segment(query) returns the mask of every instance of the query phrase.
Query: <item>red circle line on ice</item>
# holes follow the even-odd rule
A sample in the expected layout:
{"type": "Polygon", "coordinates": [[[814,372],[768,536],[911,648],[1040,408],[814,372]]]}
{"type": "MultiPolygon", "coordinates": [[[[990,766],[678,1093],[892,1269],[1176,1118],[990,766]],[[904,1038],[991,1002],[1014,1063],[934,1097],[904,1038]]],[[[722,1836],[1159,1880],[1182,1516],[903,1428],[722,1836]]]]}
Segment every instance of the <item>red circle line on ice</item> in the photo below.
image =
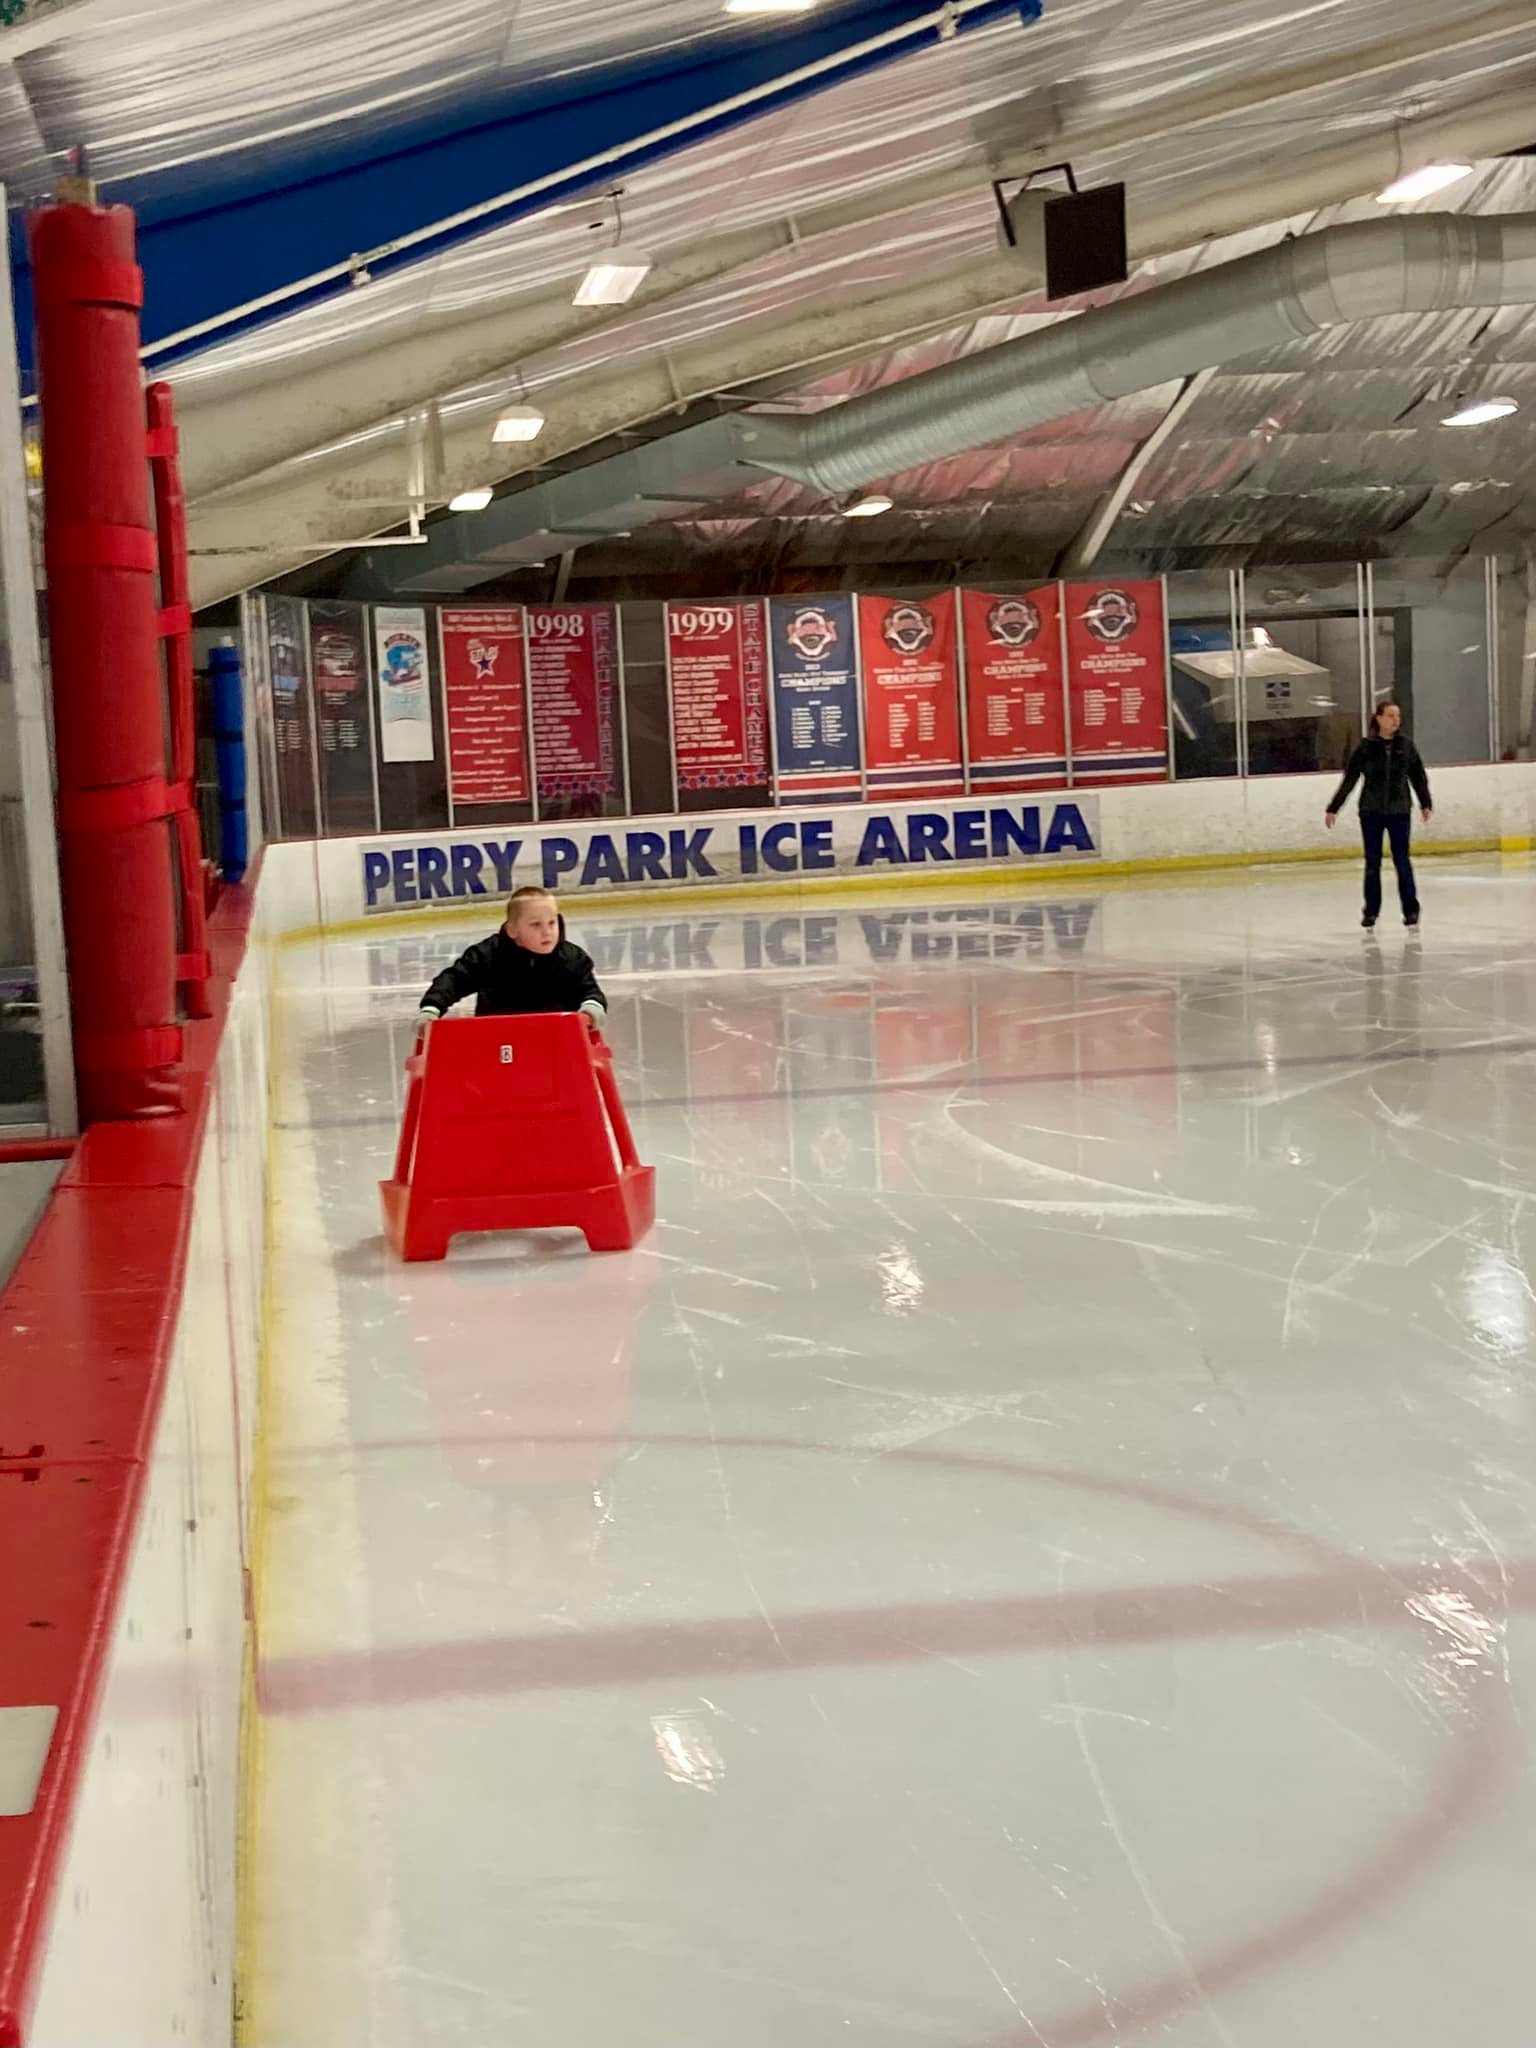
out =
{"type": "MultiPolygon", "coordinates": [[[[639,1444],[720,1454],[741,1451],[869,1458],[1005,1476],[1119,1500],[1210,1523],[1292,1551],[1306,1569],[1282,1578],[1242,1578],[1206,1583],[821,1614],[774,1615],[770,1631],[759,1614],[694,1623],[667,1621],[624,1628],[334,1653],[264,1663],[258,1685],[264,1714],[320,1713],[575,1686],[625,1685],[704,1672],[777,1674],[824,1664],[894,1664],[962,1654],[1006,1654],[1359,1627],[1417,1626],[1443,1658],[1449,1645],[1434,1599],[1500,1601],[1506,1610],[1536,1606],[1536,1560],[1498,1561],[1489,1585],[1455,1566],[1378,1565],[1234,1505],[1209,1502],[1158,1486],[1070,1471],[995,1454],[904,1446],[873,1453],[855,1446],[782,1439],[646,1435],[609,1437],[615,1452],[639,1444]]],[[[1316,1891],[1254,1932],[1238,1935],[1160,1975],[1066,2011],[1036,2017],[955,2048],[1089,2048],[1172,2019],[1340,1934],[1417,1881],[1457,1833],[1486,1809],[1511,1758],[1514,1727],[1507,1687],[1497,1673],[1459,1670],[1458,1717],[1419,1806],[1316,1891]]],[[[442,1438],[348,1445],[345,1456],[417,1453],[452,1447],[442,1438]]],[[[516,1441],[591,1449],[599,1437],[518,1433],[516,1441]]]]}

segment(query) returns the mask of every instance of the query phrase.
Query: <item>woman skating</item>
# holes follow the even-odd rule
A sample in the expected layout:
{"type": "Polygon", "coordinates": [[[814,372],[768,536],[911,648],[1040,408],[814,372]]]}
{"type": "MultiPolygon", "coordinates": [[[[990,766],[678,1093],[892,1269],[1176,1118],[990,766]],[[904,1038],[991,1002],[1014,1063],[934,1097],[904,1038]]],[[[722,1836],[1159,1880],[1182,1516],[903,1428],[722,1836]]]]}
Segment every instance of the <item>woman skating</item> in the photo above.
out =
{"type": "Polygon", "coordinates": [[[1396,703],[1385,703],[1373,716],[1369,735],[1355,748],[1327,812],[1326,823],[1331,830],[1356,783],[1362,783],[1359,809],[1365,856],[1363,928],[1375,926],[1382,906],[1382,839],[1390,841],[1405,925],[1412,929],[1420,924],[1420,908],[1410,854],[1413,800],[1416,794],[1427,824],[1433,811],[1429,780],[1416,746],[1402,730],[1402,711],[1396,703]]]}

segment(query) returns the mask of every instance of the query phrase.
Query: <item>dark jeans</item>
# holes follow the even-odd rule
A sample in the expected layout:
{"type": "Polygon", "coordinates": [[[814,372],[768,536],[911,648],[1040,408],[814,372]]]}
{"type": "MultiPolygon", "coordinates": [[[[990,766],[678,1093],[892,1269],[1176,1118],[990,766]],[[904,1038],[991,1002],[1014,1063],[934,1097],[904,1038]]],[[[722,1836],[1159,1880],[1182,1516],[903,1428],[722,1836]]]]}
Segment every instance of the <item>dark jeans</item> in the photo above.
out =
{"type": "Polygon", "coordinates": [[[1412,813],[1394,814],[1361,811],[1360,816],[1365,856],[1364,910],[1369,917],[1378,917],[1382,906],[1382,864],[1384,835],[1389,841],[1397,877],[1402,910],[1405,918],[1417,918],[1420,909],[1410,855],[1412,813]]]}

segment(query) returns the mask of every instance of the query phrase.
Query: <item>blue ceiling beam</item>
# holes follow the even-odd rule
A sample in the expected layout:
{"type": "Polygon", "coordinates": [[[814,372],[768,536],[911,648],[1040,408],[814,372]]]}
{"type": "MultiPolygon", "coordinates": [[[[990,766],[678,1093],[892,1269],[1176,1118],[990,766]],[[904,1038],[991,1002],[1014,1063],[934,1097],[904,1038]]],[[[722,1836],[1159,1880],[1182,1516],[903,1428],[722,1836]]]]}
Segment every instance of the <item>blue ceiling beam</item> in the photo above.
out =
{"type": "MultiPolygon", "coordinates": [[[[376,278],[563,199],[602,189],[640,168],[930,44],[935,0],[861,0],[834,13],[710,39],[685,53],[608,66],[468,100],[396,123],[384,134],[312,140],[303,149],[254,149],[242,159],[179,166],[173,173],[104,189],[103,198],[135,206],[145,284],[143,335],[147,349],[274,293],[286,295],[274,306],[238,314],[213,332],[153,352],[155,367],[353,288],[349,277],[302,283],[365,253],[376,278]],[[456,228],[437,225],[532,183],[551,180],[526,198],[456,228]],[[572,168],[615,149],[620,154],[596,173],[572,168]],[[904,31],[908,35],[871,52],[871,40],[904,31]],[[392,254],[387,246],[405,235],[424,238],[392,254]],[[810,80],[794,76],[819,63],[828,67],[810,80]],[[682,123],[687,129],[657,142],[656,133],[682,123]]],[[[971,0],[967,11],[956,10],[961,34],[1008,19],[1025,25],[1039,17],[1043,0],[971,0]]],[[[12,252],[24,373],[31,367],[31,281],[22,220],[12,222],[12,252]]]]}

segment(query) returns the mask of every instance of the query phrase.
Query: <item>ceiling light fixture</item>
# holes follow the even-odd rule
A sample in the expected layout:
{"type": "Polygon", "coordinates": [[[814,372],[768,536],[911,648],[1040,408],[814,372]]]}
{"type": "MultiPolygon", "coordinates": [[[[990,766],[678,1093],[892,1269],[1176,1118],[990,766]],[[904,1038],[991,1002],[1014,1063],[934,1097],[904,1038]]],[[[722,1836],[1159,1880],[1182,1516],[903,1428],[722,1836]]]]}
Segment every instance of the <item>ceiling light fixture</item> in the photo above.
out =
{"type": "Polygon", "coordinates": [[[653,267],[653,259],[647,251],[624,243],[621,201],[623,188],[615,188],[610,195],[614,209],[615,243],[590,265],[574,296],[576,306],[608,306],[625,304],[631,299],[653,267]]]}
{"type": "Polygon", "coordinates": [[[517,404],[507,408],[496,418],[492,438],[494,444],[525,443],[535,440],[546,425],[546,416],[537,407],[526,404],[517,404]]]}
{"type": "Polygon", "coordinates": [[[1441,420],[1442,425],[1449,427],[1473,427],[1508,417],[1519,411],[1518,402],[1507,398],[1494,398],[1462,404],[1455,412],[1441,420]]]}
{"type": "Polygon", "coordinates": [[[729,15],[794,15],[812,12],[819,0],[727,0],[723,11],[729,15]]]}
{"type": "Polygon", "coordinates": [[[490,487],[477,487],[462,491],[449,500],[449,509],[454,512],[477,512],[486,508],[492,502],[493,492],[490,487]]]}
{"type": "Polygon", "coordinates": [[[1434,163],[1403,175],[1377,195],[1377,203],[1385,205],[1407,203],[1431,197],[1472,174],[1473,166],[1461,163],[1434,163]]]}
{"type": "Polygon", "coordinates": [[[649,254],[633,246],[619,245],[615,246],[590,267],[573,298],[577,306],[605,306],[625,304],[631,299],[653,267],[653,260],[649,254]]]}
{"type": "Polygon", "coordinates": [[[844,516],[850,518],[865,518],[878,516],[892,510],[894,501],[888,496],[877,492],[861,495],[843,507],[844,516]]]}

